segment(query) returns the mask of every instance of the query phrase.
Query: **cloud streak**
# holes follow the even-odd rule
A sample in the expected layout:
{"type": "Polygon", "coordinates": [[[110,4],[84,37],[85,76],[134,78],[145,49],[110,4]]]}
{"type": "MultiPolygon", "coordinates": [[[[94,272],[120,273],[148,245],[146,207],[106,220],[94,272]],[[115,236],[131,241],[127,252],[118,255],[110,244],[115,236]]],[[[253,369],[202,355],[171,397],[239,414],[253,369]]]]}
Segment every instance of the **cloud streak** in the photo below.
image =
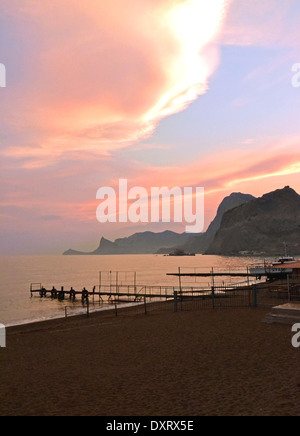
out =
{"type": "MultiPolygon", "coordinates": [[[[248,187],[251,181],[251,191],[264,193],[265,188],[261,183],[267,179],[279,177],[283,180],[300,173],[299,139],[292,137],[287,137],[261,144],[251,144],[250,150],[243,147],[228,149],[222,153],[218,152],[189,164],[180,166],[164,166],[157,172],[157,167],[128,161],[122,163],[123,170],[126,174],[129,181],[129,187],[140,186],[146,188],[149,192],[154,185],[158,187],[167,186],[171,188],[175,186],[184,187],[205,187],[207,197],[216,193],[231,192],[248,181],[248,187]]],[[[120,171],[120,161],[116,158],[101,162],[101,173],[96,184],[94,175],[90,180],[88,174],[95,174],[98,166],[97,160],[86,169],[77,167],[68,170],[68,166],[64,165],[53,175],[51,171],[39,170],[42,174],[37,174],[37,180],[43,173],[48,185],[35,186],[35,179],[28,174],[26,186],[15,193],[15,185],[19,185],[19,180],[26,179],[26,172],[16,177],[15,183],[5,185],[7,197],[0,202],[0,206],[7,207],[12,207],[16,204],[20,207],[39,211],[38,215],[49,216],[58,215],[66,219],[77,219],[89,221],[95,220],[95,213],[97,205],[96,196],[97,189],[104,186],[112,187],[118,190],[120,171]],[[82,184],[81,189],[71,189],[76,183],[76,178],[78,185],[82,184]],[[35,198],[30,197],[29,192],[35,190],[35,198]],[[64,189],[59,191],[62,182],[64,182],[64,189]]]]}

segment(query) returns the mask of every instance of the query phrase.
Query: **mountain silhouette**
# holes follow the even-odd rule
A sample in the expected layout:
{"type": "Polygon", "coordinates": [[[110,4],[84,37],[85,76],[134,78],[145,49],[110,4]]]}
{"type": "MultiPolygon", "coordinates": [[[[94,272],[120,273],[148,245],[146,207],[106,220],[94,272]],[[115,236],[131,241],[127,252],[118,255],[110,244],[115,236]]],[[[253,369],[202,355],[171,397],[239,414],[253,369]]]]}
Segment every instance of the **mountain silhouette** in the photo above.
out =
{"type": "Polygon", "coordinates": [[[294,190],[289,187],[284,187],[286,188],[277,190],[236,208],[226,212],[223,216],[220,227],[205,254],[224,255],[254,254],[269,255],[279,255],[284,254],[284,245],[286,242],[290,255],[300,253],[300,197],[294,190]]]}

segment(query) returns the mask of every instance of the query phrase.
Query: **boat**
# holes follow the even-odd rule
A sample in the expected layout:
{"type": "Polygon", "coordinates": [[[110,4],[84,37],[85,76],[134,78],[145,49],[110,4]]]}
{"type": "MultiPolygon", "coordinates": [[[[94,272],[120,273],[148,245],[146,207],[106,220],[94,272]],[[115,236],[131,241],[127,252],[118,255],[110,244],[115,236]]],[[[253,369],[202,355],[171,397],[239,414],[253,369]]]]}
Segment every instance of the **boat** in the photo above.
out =
{"type": "Polygon", "coordinates": [[[264,265],[257,265],[250,268],[250,274],[258,278],[267,277],[268,280],[286,279],[290,276],[295,276],[300,277],[300,260],[297,260],[293,257],[288,256],[284,256],[271,263],[264,262],[264,265]]]}
{"type": "Polygon", "coordinates": [[[287,256],[279,258],[276,262],[273,263],[273,265],[277,265],[290,264],[295,262],[297,260],[293,257],[289,256],[287,256]]]}
{"type": "Polygon", "coordinates": [[[194,257],[197,255],[194,253],[187,253],[183,250],[179,249],[176,249],[175,251],[165,256],[174,257],[181,257],[185,256],[194,257]]]}

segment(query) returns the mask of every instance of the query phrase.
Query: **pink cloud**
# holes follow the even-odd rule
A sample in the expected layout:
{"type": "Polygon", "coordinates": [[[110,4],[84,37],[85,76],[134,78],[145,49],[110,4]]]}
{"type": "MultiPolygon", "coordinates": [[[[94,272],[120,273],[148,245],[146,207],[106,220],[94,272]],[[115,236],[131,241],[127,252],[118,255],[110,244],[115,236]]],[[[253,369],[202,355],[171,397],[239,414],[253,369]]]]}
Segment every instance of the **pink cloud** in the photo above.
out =
{"type": "Polygon", "coordinates": [[[143,168],[135,167],[132,176],[131,181],[132,185],[145,186],[145,180],[147,187],[153,185],[153,179],[158,186],[195,186],[193,185],[211,187],[212,190],[219,189],[224,189],[229,186],[238,185],[240,181],[246,179],[252,180],[267,178],[277,174],[286,175],[299,172],[300,168],[299,138],[295,137],[284,137],[257,143],[252,138],[250,141],[250,147],[245,147],[243,143],[240,147],[234,147],[221,151],[216,152],[183,166],[179,166],[161,167],[159,172],[156,167],[144,166],[143,168]]]}
{"type": "Polygon", "coordinates": [[[23,74],[9,89],[3,103],[6,113],[2,123],[4,129],[13,128],[27,130],[26,144],[8,144],[5,153],[10,156],[27,158],[26,165],[33,167],[44,166],[57,160],[63,152],[77,150],[92,150],[102,154],[126,147],[139,139],[151,135],[160,119],[184,109],[208,88],[208,79],[215,70],[219,60],[217,46],[213,44],[223,24],[227,0],[187,0],[179,1],[163,0],[159,2],[134,0],[129,3],[124,0],[104,2],[69,0],[67,4],[57,0],[46,0],[38,5],[32,0],[25,2],[3,0],[1,6],[4,16],[10,17],[10,25],[15,28],[16,41],[24,46],[25,54],[19,62],[23,74]]]}

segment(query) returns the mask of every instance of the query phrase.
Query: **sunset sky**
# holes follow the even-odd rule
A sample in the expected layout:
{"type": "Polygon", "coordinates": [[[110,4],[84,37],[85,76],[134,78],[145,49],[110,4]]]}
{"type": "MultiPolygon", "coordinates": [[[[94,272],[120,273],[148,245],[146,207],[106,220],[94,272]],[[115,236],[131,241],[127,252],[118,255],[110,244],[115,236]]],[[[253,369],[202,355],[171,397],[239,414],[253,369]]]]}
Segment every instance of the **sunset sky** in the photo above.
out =
{"type": "Polygon", "coordinates": [[[260,196],[269,191],[289,185],[300,194],[300,88],[292,87],[293,65],[300,62],[300,0],[114,0],[110,2],[102,0],[0,0],[0,63],[5,64],[7,88],[0,88],[0,192],[1,254],[59,253],[70,248],[88,251],[95,249],[101,236],[112,239],[139,231],[169,229],[183,232],[185,225],[165,224],[154,225],[100,224],[96,219],[96,192],[101,186],[117,187],[120,178],[127,178],[130,186],[140,186],[149,189],[154,186],[197,186],[205,188],[205,222],[208,227],[222,198],[235,191],[260,196]]]}

